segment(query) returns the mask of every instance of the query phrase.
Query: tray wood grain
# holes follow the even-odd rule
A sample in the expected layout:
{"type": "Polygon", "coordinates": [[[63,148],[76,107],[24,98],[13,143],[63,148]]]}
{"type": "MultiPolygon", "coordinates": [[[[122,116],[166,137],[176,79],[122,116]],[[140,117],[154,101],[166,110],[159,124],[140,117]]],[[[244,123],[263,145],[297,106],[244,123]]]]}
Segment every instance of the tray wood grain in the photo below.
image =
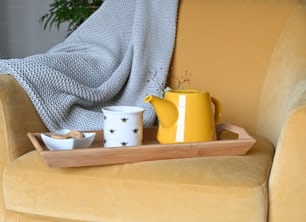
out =
{"type": "Polygon", "coordinates": [[[143,144],[139,146],[120,148],[103,148],[103,131],[96,131],[96,137],[92,145],[88,148],[83,148],[70,150],[56,151],[48,150],[41,139],[41,133],[27,133],[28,136],[33,145],[45,161],[49,167],[61,168],[64,167],[77,167],[88,166],[107,165],[128,163],[146,161],[187,158],[215,156],[234,155],[245,155],[254,144],[257,141],[249,135],[243,128],[230,124],[219,124],[216,128],[218,139],[214,141],[194,143],[164,144],[159,144],[156,139],[157,128],[145,128],[144,133],[143,144]],[[229,135],[235,135],[233,139],[224,138],[224,132],[229,132],[229,135]]]}

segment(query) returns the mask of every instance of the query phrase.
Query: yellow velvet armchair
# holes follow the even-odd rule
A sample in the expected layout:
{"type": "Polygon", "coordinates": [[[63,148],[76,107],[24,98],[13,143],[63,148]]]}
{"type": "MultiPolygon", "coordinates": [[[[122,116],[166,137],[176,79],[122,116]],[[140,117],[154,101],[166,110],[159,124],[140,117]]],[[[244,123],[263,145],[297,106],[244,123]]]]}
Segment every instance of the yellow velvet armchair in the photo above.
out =
{"type": "Polygon", "coordinates": [[[144,162],[106,166],[74,168],[49,168],[31,144],[26,135],[27,132],[39,132],[47,130],[35,110],[25,92],[10,75],[0,75],[0,222],[65,222],[80,221],[181,222],[203,221],[216,222],[306,222],[306,24],[306,2],[302,0],[181,0],[179,8],[177,38],[169,78],[170,86],[207,90],[222,102],[224,113],[222,121],[244,127],[257,141],[247,155],[237,156],[208,157],[144,162]]]}

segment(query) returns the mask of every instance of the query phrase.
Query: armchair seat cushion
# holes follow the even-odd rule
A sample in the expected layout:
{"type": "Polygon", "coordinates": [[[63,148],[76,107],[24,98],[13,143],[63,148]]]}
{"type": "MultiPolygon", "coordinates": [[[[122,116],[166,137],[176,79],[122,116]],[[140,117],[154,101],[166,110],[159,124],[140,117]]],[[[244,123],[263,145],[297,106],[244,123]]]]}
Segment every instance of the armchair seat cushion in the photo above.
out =
{"type": "Polygon", "coordinates": [[[35,150],[28,153],[18,158],[6,167],[3,178],[5,204],[8,209],[24,213],[50,217],[92,221],[122,221],[122,217],[127,221],[139,222],[148,221],[170,221],[176,214],[175,221],[202,221],[240,221],[257,222],[266,220],[268,204],[267,183],[274,152],[274,146],[262,137],[255,137],[257,141],[247,155],[241,156],[232,156],[192,158],[188,159],[153,161],[119,165],[73,168],[49,168],[35,150]]]}

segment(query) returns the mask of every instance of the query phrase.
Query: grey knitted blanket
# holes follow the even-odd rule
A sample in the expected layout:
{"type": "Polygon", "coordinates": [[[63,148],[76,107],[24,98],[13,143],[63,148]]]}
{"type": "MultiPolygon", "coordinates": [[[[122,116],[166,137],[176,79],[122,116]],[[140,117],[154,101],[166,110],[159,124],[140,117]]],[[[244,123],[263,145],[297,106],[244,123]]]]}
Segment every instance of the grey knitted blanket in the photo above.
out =
{"type": "Polygon", "coordinates": [[[57,45],[44,54],[39,54],[20,59],[0,60],[0,73],[5,73],[13,75],[26,91],[47,128],[52,132],[63,128],[83,130],[96,130],[103,129],[103,114],[100,108],[110,105],[135,105],[145,108],[144,117],[144,127],[150,126],[155,121],[155,113],[151,105],[143,102],[144,97],[149,94],[160,96],[165,84],[173,50],[176,32],[176,21],[178,0],[106,0],[99,9],[62,43],[57,45]]]}

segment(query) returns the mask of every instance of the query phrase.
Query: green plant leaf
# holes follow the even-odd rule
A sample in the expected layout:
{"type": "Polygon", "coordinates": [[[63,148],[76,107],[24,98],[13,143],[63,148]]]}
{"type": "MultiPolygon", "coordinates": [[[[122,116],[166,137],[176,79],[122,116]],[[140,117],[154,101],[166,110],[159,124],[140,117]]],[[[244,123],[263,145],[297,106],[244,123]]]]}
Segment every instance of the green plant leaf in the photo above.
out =
{"type": "Polygon", "coordinates": [[[50,30],[54,25],[58,30],[62,24],[67,22],[68,26],[67,31],[68,31],[68,35],[72,32],[79,26],[94,12],[101,6],[104,0],[55,0],[49,5],[49,9],[47,13],[42,16],[39,20],[40,23],[43,24],[43,28],[44,30],[48,28],[48,26],[50,30]]]}

